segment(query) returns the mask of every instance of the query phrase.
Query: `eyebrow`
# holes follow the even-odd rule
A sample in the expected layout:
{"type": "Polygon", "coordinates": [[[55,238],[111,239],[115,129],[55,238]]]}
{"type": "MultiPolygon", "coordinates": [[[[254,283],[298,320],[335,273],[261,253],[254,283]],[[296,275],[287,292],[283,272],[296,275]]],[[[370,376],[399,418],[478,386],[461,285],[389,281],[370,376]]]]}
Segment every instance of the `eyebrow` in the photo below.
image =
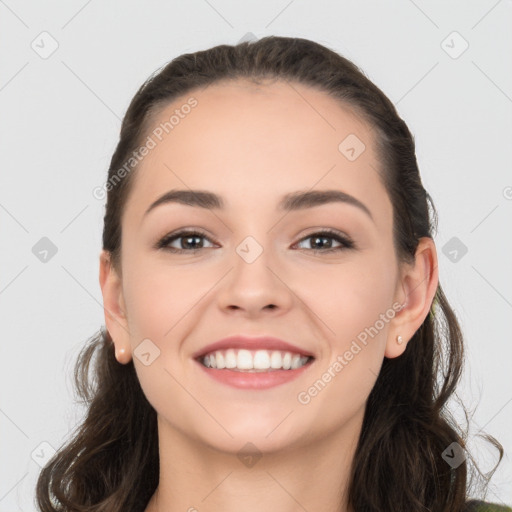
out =
{"type": "MultiPolygon", "coordinates": [[[[339,190],[319,190],[315,191],[299,191],[287,194],[282,198],[278,204],[278,209],[282,211],[296,211],[337,202],[345,203],[356,207],[363,211],[374,221],[372,214],[366,205],[356,198],[351,195],[339,190]]],[[[183,190],[175,189],[167,192],[154,201],[145,212],[144,216],[157,207],[164,204],[175,203],[212,210],[221,210],[225,208],[225,202],[222,197],[212,192],[200,190],[183,190]]]]}

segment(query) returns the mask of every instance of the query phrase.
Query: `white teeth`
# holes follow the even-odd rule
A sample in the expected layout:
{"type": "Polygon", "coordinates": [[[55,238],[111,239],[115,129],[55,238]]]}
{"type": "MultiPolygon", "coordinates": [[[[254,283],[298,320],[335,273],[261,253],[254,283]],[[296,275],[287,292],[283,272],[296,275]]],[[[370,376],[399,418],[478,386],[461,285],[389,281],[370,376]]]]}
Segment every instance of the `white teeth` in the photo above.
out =
{"type": "Polygon", "coordinates": [[[225,354],[225,367],[229,369],[236,368],[237,364],[237,359],[235,351],[232,349],[228,349],[225,354]]]}
{"type": "Polygon", "coordinates": [[[238,351],[237,360],[237,368],[240,369],[252,369],[253,367],[252,355],[251,355],[250,351],[246,350],[240,350],[238,351]]]}
{"type": "Polygon", "coordinates": [[[270,367],[274,369],[278,369],[282,367],[282,358],[280,352],[274,351],[273,351],[270,358],[270,367]]]}
{"type": "Polygon", "coordinates": [[[223,369],[223,368],[254,372],[263,371],[269,371],[281,369],[287,370],[300,368],[306,364],[310,358],[289,352],[261,350],[252,351],[244,349],[239,349],[236,353],[235,349],[229,349],[224,351],[217,351],[204,356],[202,362],[204,366],[211,368],[223,369]]]}
{"type": "Polygon", "coordinates": [[[270,368],[270,357],[268,351],[264,350],[257,350],[254,356],[253,363],[254,370],[255,369],[265,370],[270,368]]]}
{"type": "Polygon", "coordinates": [[[291,364],[291,368],[294,369],[299,368],[297,367],[302,366],[300,363],[300,359],[301,359],[299,355],[294,355],[292,358],[291,364]]]}
{"type": "Polygon", "coordinates": [[[217,368],[221,369],[225,367],[225,361],[222,352],[218,352],[215,354],[216,358],[216,368],[217,368]]]}

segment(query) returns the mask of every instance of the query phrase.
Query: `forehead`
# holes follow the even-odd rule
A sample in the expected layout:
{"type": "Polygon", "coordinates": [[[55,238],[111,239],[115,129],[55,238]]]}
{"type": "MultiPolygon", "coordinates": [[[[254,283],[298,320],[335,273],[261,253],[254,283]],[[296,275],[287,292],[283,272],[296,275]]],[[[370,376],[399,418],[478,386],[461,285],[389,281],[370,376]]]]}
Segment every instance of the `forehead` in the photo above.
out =
{"type": "Polygon", "coordinates": [[[242,80],[214,84],[205,88],[194,90],[162,107],[151,118],[148,134],[156,144],[138,166],[132,190],[139,216],[156,197],[173,188],[210,190],[226,197],[228,206],[247,205],[252,201],[272,201],[291,191],[317,189],[340,189],[372,205],[374,209],[391,208],[378,174],[379,164],[374,153],[374,135],[372,129],[354,110],[323,92],[305,85],[293,82],[276,81],[257,84],[242,80]],[[192,100],[196,101],[194,108],[182,108],[192,100]]]}

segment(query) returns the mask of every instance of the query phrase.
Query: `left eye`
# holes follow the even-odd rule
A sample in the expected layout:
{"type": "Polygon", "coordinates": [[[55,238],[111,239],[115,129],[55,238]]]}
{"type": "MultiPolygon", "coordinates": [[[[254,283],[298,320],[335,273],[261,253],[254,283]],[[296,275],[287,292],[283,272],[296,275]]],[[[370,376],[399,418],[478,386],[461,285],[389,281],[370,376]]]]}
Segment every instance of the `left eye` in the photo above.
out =
{"type": "Polygon", "coordinates": [[[300,243],[306,240],[314,240],[314,244],[317,246],[320,240],[331,240],[327,245],[330,245],[330,247],[325,248],[325,243],[320,244],[324,247],[319,248],[315,247],[311,248],[312,251],[317,252],[324,252],[340,251],[346,249],[350,249],[354,248],[354,243],[347,237],[343,236],[336,231],[326,230],[328,231],[317,232],[319,233],[313,233],[303,238],[300,243]],[[342,245],[336,247],[332,247],[332,240],[334,240],[342,245]]]}
{"type": "MultiPolygon", "coordinates": [[[[167,235],[158,242],[156,246],[157,249],[164,249],[174,253],[195,252],[206,248],[200,240],[207,240],[213,244],[210,238],[203,233],[196,231],[181,231],[177,233],[167,235]],[[178,247],[173,247],[172,244],[181,239],[178,247]]],[[[342,235],[336,231],[326,231],[313,233],[301,239],[296,245],[302,243],[307,240],[314,240],[314,245],[321,245],[321,247],[301,248],[301,250],[310,250],[314,252],[326,252],[339,251],[347,249],[351,249],[355,247],[354,243],[347,237],[342,235]],[[338,242],[339,247],[332,247],[332,240],[338,242]],[[320,241],[331,240],[326,244],[320,241]]]]}

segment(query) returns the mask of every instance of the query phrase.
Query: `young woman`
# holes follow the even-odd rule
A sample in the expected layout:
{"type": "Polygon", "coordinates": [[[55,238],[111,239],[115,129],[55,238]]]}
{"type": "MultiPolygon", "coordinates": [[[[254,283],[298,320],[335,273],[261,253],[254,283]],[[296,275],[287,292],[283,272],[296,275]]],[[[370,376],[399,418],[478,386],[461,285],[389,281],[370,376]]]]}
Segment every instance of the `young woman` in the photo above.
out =
{"type": "MultiPolygon", "coordinates": [[[[458,382],[463,364],[463,341],[458,322],[440,286],[435,243],[435,209],[418,173],[413,137],[387,97],[350,61],[311,40],[268,36],[258,42],[221,46],[176,58],[145,83],[134,96],[122,124],[120,139],[109,169],[100,274],[107,327],[91,339],[76,364],[77,388],[89,406],[84,422],[42,472],[37,485],[37,502],[42,511],[174,512],[179,511],[243,511],[435,512],[512,509],[469,499],[469,458],[462,429],[452,419],[445,407],[458,382]]],[[[489,437],[501,454],[501,444],[489,437]]]]}

